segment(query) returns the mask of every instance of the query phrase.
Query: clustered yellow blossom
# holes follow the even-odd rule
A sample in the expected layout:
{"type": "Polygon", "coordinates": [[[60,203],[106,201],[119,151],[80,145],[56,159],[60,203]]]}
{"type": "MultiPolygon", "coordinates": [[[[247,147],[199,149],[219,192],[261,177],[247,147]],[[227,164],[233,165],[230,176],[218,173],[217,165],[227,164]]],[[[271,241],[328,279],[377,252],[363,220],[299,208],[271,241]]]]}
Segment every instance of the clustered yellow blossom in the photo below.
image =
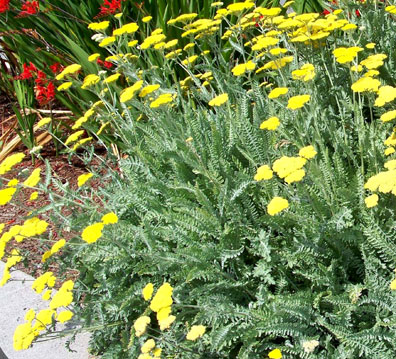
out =
{"type": "Polygon", "coordinates": [[[186,337],[187,341],[188,340],[194,341],[199,338],[202,337],[206,330],[206,327],[202,325],[193,325],[187,334],[186,337]]]}
{"type": "Polygon", "coordinates": [[[268,355],[269,359],[282,359],[282,354],[280,350],[281,349],[275,349],[268,353],[268,355]]]}
{"type": "Polygon", "coordinates": [[[46,251],[42,256],[42,263],[45,263],[48,258],[49,258],[56,253],[62,248],[65,246],[66,242],[64,239],[61,239],[54,243],[50,250],[46,251]]]}
{"type": "Polygon", "coordinates": [[[275,130],[279,127],[280,123],[280,121],[278,117],[273,116],[264,121],[260,124],[260,129],[265,129],[270,131],[274,131],[275,130]]]}
{"type": "Polygon", "coordinates": [[[21,162],[25,156],[23,153],[16,153],[7,157],[1,162],[0,167],[0,175],[2,175],[6,173],[12,169],[12,167],[21,162]]]}
{"type": "Polygon", "coordinates": [[[112,224],[114,224],[118,222],[118,218],[116,214],[112,212],[110,212],[103,216],[101,222],[97,222],[92,224],[88,226],[83,230],[82,235],[81,234],[83,240],[88,243],[93,243],[97,241],[102,235],[102,231],[105,225],[112,224]]]}
{"type": "Polygon", "coordinates": [[[215,97],[210,101],[208,102],[209,106],[217,107],[222,105],[228,101],[229,97],[227,93],[223,93],[215,97]]]}
{"type": "Polygon", "coordinates": [[[78,182],[78,187],[80,187],[84,185],[93,175],[92,173],[85,173],[87,174],[83,174],[79,176],[78,175],[77,184],[78,182]]]}

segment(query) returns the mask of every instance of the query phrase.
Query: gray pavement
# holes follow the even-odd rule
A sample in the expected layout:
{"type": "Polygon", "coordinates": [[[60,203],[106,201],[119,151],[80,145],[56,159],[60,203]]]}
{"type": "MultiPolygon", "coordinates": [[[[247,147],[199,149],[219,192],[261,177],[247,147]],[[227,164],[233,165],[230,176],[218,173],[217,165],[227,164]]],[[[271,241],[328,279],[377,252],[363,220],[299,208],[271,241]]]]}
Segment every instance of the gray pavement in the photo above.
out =
{"type": "MultiPolygon", "coordinates": [[[[41,299],[41,295],[36,293],[31,289],[32,277],[20,271],[14,271],[11,275],[15,281],[10,281],[0,288],[0,359],[89,359],[88,349],[89,333],[78,334],[75,341],[69,346],[74,352],[70,352],[64,345],[70,337],[61,338],[35,344],[27,350],[23,351],[14,351],[13,346],[13,334],[16,327],[20,324],[25,322],[24,317],[27,310],[31,308],[37,311],[43,309],[48,308],[48,303],[41,299]]],[[[5,264],[0,261],[0,279],[2,276],[5,264]]]]}

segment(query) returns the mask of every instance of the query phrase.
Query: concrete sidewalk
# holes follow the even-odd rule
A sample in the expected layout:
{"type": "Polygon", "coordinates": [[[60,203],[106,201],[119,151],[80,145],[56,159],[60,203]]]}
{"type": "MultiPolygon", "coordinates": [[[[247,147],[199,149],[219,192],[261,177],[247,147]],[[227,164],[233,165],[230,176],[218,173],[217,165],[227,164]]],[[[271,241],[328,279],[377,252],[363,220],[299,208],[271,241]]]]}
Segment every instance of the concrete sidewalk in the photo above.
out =
{"type": "MultiPolygon", "coordinates": [[[[24,317],[27,310],[31,308],[37,311],[48,307],[48,303],[41,299],[41,295],[36,293],[31,289],[32,277],[20,271],[15,271],[11,273],[12,279],[17,279],[18,281],[10,281],[0,288],[0,359],[89,359],[87,348],[88,348],[89,334],[86,333],[77,335],[76,339],[70,347],[74,352],[70,352],[65,348],[65,344],[69,338],[62,338],[35,344],[27,350],[23,351],[14,351],[13,346],[13,334],[16,327],[20,324],[25,322],[24,317]]],[[[0,261],[0,278],[2,277],[5,264],[0,261]]]]}

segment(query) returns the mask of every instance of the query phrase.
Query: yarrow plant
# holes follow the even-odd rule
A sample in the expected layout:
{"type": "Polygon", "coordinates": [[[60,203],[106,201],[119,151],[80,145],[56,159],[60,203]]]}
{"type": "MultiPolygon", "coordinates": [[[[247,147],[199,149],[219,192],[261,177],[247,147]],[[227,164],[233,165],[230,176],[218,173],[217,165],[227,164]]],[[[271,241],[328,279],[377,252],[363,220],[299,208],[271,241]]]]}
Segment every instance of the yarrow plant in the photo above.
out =
{"type": "MultiPolygon", "coordinates": [[[[36,280],[34,287],[50,302],[43,315],[44,329],[38,323],[36,312],[29,311],[22,327],[15,334],[15,349],[23,349],[54,331],[56,321],[79,320],[85,329],[93,331],[91,350],[102,357],[151,359],[163,357],[184,358],[392,358],[396,350],[395,309],[396,261],[394,207],[396,199],[394,105],[396,99],[394,59],[395,32],[394,7],[379,3],[349,4],[326,15],[318,13],[297,14],[287,10],[292,4],[269,9],[247,0],[226,6],[216,2],[206,19],[196,13],[182,14],[168,21],[168,26],[177,29],[182,35],[173,39],[148,20],[139,25],[120,16],[88,25],[112,65],[113,74],[74,62],[56,76],[56,86],[71,94],[82,89],[94,97],[81,116],[76,118],[64,143],[70,154],[97,161],[75,180],[75,190],[58,179],[48,167],[45,183],[41,183],[40,171],[4,179],[0,197],[2,206],[16,199],[19,192],[28,189],[51,196],[51,206],[31,212],[25,222],[5,228],[0,241],[7,263],[2,285],[12,278],[11,268],[29,255],[16,248],[16,242],[41,238],[45,250],[40,258],[44,268],[55,261],[79,272],[75,282],[56,277],[49,270],[36,280]],[[100,144],[109,150],[105,160],[96,154],[92,144],[100,144]],[[51,219],[63,239],[55,238],[48,226],[51,219]],[[111,153],[113,141],[118,143],[121,153],[116,159],[111,153]],[[91,182],[101,178],[100,190],[92,188],[91,182]],[[53,289],[57,280],[63,283],[57,293],[53,289]],[[58,191],[49,190],[52,183],[58,191]]],[[[0,175],[11,174],[15,165],[23,161],[23,154],[15,154],[0,164],[0,175]]],[[[95,50],[86,60],[93,65],[100,57],[95,50]]]]}

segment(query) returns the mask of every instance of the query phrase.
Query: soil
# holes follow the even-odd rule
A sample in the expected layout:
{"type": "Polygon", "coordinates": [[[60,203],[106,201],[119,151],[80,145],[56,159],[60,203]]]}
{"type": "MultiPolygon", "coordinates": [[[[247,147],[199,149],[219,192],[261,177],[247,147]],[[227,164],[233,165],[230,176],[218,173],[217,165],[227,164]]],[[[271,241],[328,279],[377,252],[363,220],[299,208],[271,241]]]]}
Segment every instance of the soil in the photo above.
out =
{"type": "MultiPolygon", "coordinates": [[[[23,253],[29,253],[28,258],[18,264],[13,268],[21,270],[30,275],[37,277],[47,271],[51,271],[63,281],[69,279],[75,280],[78,276],[78,271],[71,269],[64,273],[60,273],[59,265],[54,261],[48,261],[46,265],[41,262],[42,254],[50,248],[51,243],[44,245],[37,239],[28,239],[28,238],[19,243],[13,240],[8,243],[6,249],[6,253],[10,253],[13,248],[17,248],[23,253]]],[[[26,220],[29,212],[33,210],[41,208],[49,204],[48,197],[40,193],[36,201],[30,201],[30,196],[33,191],[32,189],[22,189],[17,192],[11,203],[0,207],[0,223],[6,224],[3,233],[14,225],[21,224],[26,220]]],[[[88,170],[82,161],[76,155],[70,159],[68,155],[64,154],[57,155],[53,141],[49,141],[40,152],[43,159],[49,162],[54,174],[64,183],[69,182],[71,189],[77,189],[77,177],[82,174],[88,172],[88,170]]],[[[41,178],[44,178],[46,169],[45,164],[42,160],[36,158],[33,163],[31,156],[24,145],[21,143],[14,150],[14,152],[23,152],[26,156],[22,162],[14,166],[12,170],[1,177],[8,180],[15,178],[22,180],[36,168],[41,168],[41,178]],[[25,177],[20,175],[22,171],[25,172],[25,177]]],[[[11,119],[13,114],[11,104],[5,96],[0,95],[0,138],[3,134],[7,134],[5,141],[16,136],[16,132],[13,128],[15,125],[11,119]]],[[[50,238],[53,242],[63,237],[66,241],[71,239],[77,233],[58,233],[54,225],[51,222],[46,232],[51,234],[50,238]]],[[[92,178],[86,185],[91,187],[95,190],[102,184],[100,180],[92,178]]],[[[70,210],[64,208],[62,212],[65,216],[70,215],[70,210]]],[[[103,148],[97,148],[97,155],[103,154],[103,148]]],[[[95,167],[99,164],[98,160],[93,162],[89,165],[95,167]]],[[[38,215],[40,219],[47,220],[47,216],[38,215]]],[[[49,185],[52,191],[57,192],[56,187],[49,185]]],[[[0,179],[0,183],[3,182],[1,187],[5,186],[5,182],[0,179]]],[[[62,250],[55,255],[62,255],[62,250]]]]}

